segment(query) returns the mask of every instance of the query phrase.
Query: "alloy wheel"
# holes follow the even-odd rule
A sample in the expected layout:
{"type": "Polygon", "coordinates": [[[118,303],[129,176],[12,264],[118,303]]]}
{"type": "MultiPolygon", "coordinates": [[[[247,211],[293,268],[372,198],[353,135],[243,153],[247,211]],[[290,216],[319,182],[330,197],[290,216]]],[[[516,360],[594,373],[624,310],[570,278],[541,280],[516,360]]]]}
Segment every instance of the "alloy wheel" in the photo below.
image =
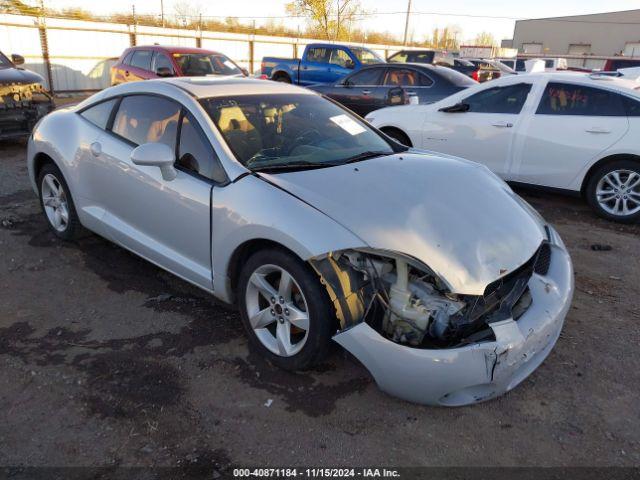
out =
{"type": "Polygon", "coordinates": [[[284,357],[289,357],[298,354],[307,341],[309,328],[309,310],[303,292],[291,274],[281,267],[274,265],[262,265],[251,274],[246,290],[245,301],[250,325],[259,341],[270,351],[276,355],[284,357]]]}
{"type": "Polygon", "coordinates": [[[61,183],[54,175],[49,173],[44,176],[42,180],[41,191],[43,207],[48,220],[55,230],[59,232],[64,232],[67,228],[69,224],[69,207],[65,190],[61,183]]]}
{"type": "Polygon", "coordinates": [[[640,174],[632,170],[624,169],[618,169],[610,172],[603,176],[599,181],[596,187],[596,198],[599,205],[604,211],[612,215],[621,216],[625,216],[632,215],[640,211],[640,174]]]}

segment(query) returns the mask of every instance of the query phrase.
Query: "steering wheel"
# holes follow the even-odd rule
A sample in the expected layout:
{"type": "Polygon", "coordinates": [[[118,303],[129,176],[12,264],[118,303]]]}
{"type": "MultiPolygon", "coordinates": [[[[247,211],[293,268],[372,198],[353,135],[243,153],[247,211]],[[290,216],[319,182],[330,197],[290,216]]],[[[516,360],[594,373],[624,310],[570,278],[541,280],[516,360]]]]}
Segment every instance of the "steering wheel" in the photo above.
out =
{"type": "Polygon", "coordinates": [[[289,154],[296,148],[302,144],[306,143],[310,143],[313,137],[321,137],[320,133],[317,129],[313,128],[309,128],[296,137],[292,142],[288,149],[287,154],[289,154]]]}

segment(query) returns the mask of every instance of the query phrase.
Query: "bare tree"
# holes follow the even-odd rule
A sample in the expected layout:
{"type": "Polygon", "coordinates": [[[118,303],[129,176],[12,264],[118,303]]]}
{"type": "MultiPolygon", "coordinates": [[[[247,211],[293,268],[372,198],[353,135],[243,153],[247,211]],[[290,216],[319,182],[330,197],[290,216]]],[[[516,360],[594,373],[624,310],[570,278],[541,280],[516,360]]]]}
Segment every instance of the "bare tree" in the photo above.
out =
{"type": "Polygon", "coordinates": [[[173,7],[177,23],[185,26],[193,24],[197,22],[199,17],[202,13],[202,7],[198,2],[194,2],[190,0],[178,0],[173,7]]]}
{"type": "Polygon", "coordinates": [[[497,44],[494,36],[489,32],[481,32],[477,34],[474,41],[475,45],[482,46],[496,46],[497,44]]]}
{"type": "Polygon", "coordinates": [[[341,40],[348,39],[360,15],[364,12],[358,0],[294,0],[286,5],[286,9],[289,14],[303,16],[307,19],[310,29],[326,39],[341,40]]]}

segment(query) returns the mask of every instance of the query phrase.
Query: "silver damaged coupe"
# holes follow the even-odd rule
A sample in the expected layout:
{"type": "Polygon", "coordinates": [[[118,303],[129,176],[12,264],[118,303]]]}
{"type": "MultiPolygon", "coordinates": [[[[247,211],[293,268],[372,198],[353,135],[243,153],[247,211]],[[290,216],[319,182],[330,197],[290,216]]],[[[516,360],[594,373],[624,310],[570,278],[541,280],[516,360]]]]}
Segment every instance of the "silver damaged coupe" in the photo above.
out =
{"type": "Polygon", "coordinates": [[[573,270],[567,250],[555,230],[503,182],[484,167],[470,161],[406,148],[390,139],[344,108],[310,91],[281,83],[244,79],[180,78],[122,84],[102,91],[78,105],[50,113],[36,126],[28,145],[28,172],[52,231],[63,240],[72,239],[83,226],[226,301],[237,305],[252,347],[277,366],[292,370],[306,369],[324,358],[332,339],[353,354],[367,368],[383,391],[414,402],[452,407],[491,399],[515,387],[543,362],[558,339],[573,293],[573,270]]]}

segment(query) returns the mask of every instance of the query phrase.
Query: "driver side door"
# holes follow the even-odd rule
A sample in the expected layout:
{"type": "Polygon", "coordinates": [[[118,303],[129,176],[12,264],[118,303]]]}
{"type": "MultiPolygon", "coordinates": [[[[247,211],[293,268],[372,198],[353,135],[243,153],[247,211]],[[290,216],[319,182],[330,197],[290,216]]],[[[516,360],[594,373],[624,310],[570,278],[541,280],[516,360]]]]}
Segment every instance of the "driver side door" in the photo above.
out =
{"type": "MultiPolygon", "coordinates": [[[[212,276],[210,250],[210,210],[213,181],[205,176],[192,171],[198,163],[180,153],[186,142],[178,142],[187,131],[184,120],[189,118],[179,103],[164,97],[147,95],[130,95],[122,98],[113,115],[110,126],[91,147],[95,159],[91,182],[94,187],[94,201],[103,211],[101,219],[105,232],[111,239],[150,261],[207,290],[212,290],[212,276]],[[151,166],[140,166],[133,163],[130,157],[133,150],[139,145],[152,142],[165,143],[178,154],[177,177],[171,181],[163,180],[159,167],[151,166]],[[183,157],[187,158],[182,166],[183,157]]],[[[202,163],[207,159],[204,154],[200,154],[202,163]]]]}
{"type": "Polygon", "coordinates": [[[509,179],[515,133],[520,126],[523,109],[533,85],[527,82],[486,88],[462,100],[461,103],[468,105],[468,110],[455,112],[435,111],[428,116],[423,124],[422,137],[423,148],[465,158],[483,164],[503,178],[509,179]]]}

